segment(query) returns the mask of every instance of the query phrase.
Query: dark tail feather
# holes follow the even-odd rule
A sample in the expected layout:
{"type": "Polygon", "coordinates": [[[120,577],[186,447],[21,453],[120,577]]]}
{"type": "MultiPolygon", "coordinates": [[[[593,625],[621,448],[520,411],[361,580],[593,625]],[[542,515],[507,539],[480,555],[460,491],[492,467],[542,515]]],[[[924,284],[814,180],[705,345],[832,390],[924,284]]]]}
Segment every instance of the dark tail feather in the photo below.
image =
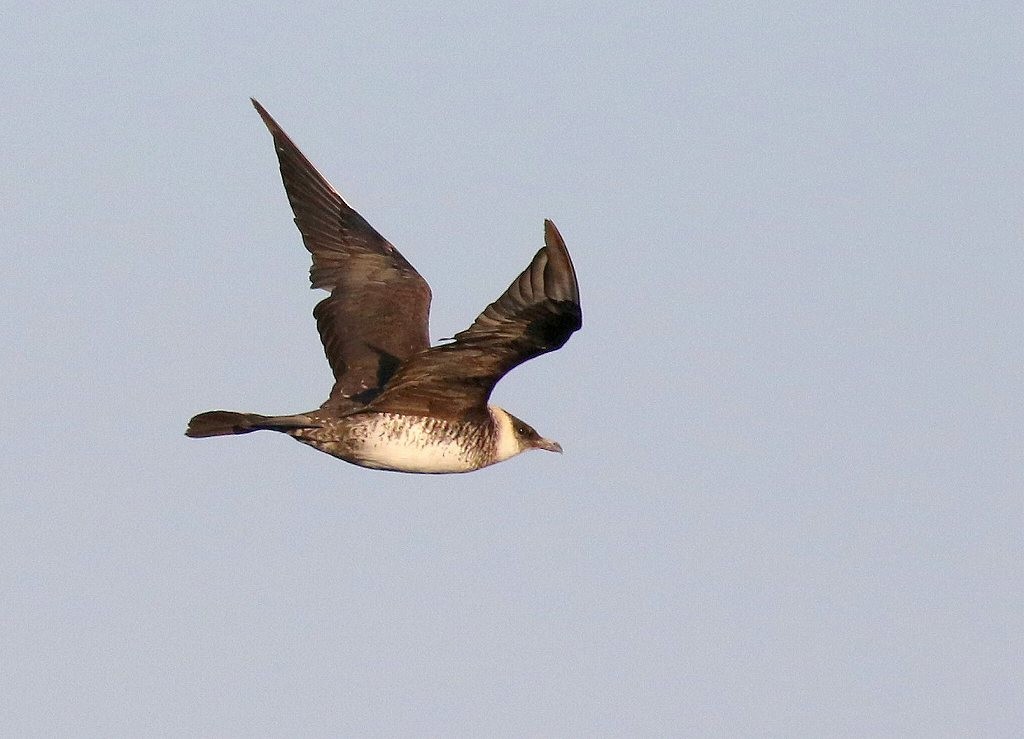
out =
{"type": "Polygon", "coordinates": [[[194,438],[200,438],[223,435],[243,434],[262,429],[283,430],[292,428],[315,427],[319,425],[307,416],[282,416],[274,417],[251,413],[242,413],[217,410],[202,413],[193,417],[189,422],[185,435],[194,438]]]}

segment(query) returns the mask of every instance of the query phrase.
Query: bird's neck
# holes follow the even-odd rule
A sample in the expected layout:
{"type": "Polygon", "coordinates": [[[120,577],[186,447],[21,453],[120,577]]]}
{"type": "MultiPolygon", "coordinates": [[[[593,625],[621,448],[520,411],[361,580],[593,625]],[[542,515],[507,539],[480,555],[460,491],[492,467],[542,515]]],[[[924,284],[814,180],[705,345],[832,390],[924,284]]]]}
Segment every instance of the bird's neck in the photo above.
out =
{"type": "Polygon", "coordinates": [[[499,407],[492,405],[488,405],[488,409],[495,432],[494,440],[496,461],[504,461],[514,456],[522,451],[518,437],[515,432],[510,414],[499,407]]]}

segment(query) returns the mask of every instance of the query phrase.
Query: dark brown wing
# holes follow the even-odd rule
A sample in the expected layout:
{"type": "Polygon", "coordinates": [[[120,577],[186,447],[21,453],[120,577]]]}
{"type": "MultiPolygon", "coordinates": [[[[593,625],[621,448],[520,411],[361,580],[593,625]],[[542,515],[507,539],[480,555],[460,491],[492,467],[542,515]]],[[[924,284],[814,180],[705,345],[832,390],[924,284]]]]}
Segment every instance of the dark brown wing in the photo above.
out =
{"type": "Polygon", "coordinates": [[[325,178],[313,166],[258,101],[251,100],[273,136],[285,189],[305,245],[312,255],[310,277],[312,288],[322,288],[331,292],[313,311],[324,348],[336,381],[325,407],[346,411],[371,399],[390,377],[402,360],[429,347],[428,318],[431,293],[426,282],[395,248],[346,203],[325,178]]]}
{"type": "Polygon", "coordinates": [[[545,221],[545,246],[536,254],[531,263],[498,300],[488,306],[468,329],[456,335],[454,343],[434,347],[407,360],[386,385],[384,390],[370,405],[371,409],[405,414],[463,418],[481,414],[496,383],[510,370],[529,359],[560,348],[582,324],[578,285],[573,265],[564,243],[553,223],[545,221]]]}

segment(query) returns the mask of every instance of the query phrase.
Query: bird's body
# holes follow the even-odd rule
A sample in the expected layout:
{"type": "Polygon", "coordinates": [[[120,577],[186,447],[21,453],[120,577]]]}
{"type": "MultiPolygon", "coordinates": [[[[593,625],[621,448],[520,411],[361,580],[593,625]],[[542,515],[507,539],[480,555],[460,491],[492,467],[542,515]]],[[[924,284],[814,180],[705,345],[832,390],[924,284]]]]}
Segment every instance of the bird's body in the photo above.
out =
{"type": "Polygon", "coordinates": [[[550,221],[545,222],[545,244],[519,278],[465,330],[456,335],[452,343],[431,347],[428,338],[429,286],[399,252],[343,201],[262,107],[253,102],[274,137],[284,183],[300,231],[314,261],[309,274],[312,285],[332,292],[313,311],[336,382],[328,399],[318,410],[283,417],[215,410],[192,417],[186,434],[195,437],[241,434],[259,430],[276,430],[340,459],[368,468],[421,473],[454,473],[471,471],[499,462],[532,447],[561,452],[561,448],[506,411],[487,402],[494,385],[507,371],[535,356],[561,347],[582,322],[575,271],[562,239],[550,221]]]}
{"type": "Polygon", "coordinates": [[[293,437],[331,455],[370,468],[422,473],[455,473],[471,471],[513,456],[520,450],[507,414],[492,405],[490,416],[485,422],[469,421],[456,422],[442,418],[403,415],[387,413],[360,412],[327,421],[323,427],[300,429],[289,432],[293,437]]]}

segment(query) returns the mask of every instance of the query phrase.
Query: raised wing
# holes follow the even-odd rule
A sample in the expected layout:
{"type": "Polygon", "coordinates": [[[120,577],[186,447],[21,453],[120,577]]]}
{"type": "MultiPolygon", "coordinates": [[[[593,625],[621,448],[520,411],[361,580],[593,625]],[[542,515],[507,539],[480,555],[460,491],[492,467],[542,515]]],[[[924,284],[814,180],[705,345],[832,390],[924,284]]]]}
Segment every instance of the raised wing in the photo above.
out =
{"type": "Polygon", "coordinates": [[[431,295],[429,286],[399,252],[342,199],[338,193],[301,152],[259,102],[251,100],[273,136],[284,186],[305,245],[313,257],[309,276],[313,288],[322,288],[331,292],[313,311],[324,348],[336,382],[324,407],[347,411],[373,398],[404,359],[429,347],[428,320],[431,295]]]}
{"type": "Polygon", "coordinates": [[[545,247],[538,252],[524,272],[515,280],[500,298],[486,308],[469,328],[456,335],[453,343],[434,347],[410,358],[404,363],[369,407],[378,411],[459,419],[476,416],[485,412],[487,401],[496,383],[510,370],[529,359],[560,348],[582,324],[578,285],[573,265],[563,240],[552,222],[545,221],[545,247]]]}

